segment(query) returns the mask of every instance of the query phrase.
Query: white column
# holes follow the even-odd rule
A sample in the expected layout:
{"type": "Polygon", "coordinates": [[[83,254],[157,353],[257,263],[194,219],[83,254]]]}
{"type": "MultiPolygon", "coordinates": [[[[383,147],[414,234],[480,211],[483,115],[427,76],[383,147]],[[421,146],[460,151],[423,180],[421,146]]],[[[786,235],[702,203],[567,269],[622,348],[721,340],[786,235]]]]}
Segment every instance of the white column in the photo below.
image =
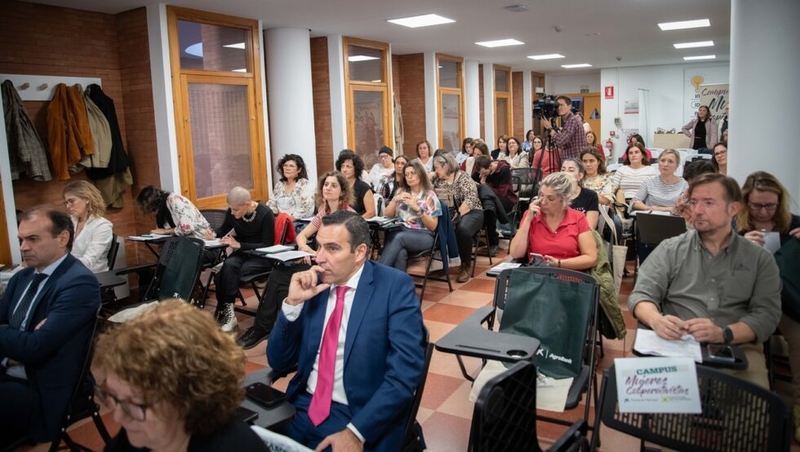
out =
{"type": "Polygon", "coordinates": [[[482,137],[490,150],[494,150],[496,146],[495,129],[495,118],[494,88],[494,75],[493,64],[489,62],[483,62],[483,84],[482,88],[484,93],[484,136],[482,137]]]}
{"type": "Polygon", "coordinates": [[[472,60],[466,60],[464,69],[465,79],[465,100],[464,104],[465,124],[466,129],[465,132],[466,137],[476,138],[481,136],[480,127],[480,109],[479,62],[472,60]]]}
{"type": "Polygon", "coordinates": [[[439,138],[440,134],[439,130],[438,115],[439,108],[437,90],[437,77],[438,69],[435,52],[426,52],[423,54],[424,64],[424,85],[426,138],[433,148],[432,151],[439,148],[439,138]]]}
{"type": "Polygon", "coordinates": [[[332,35],[328,37],[328,50],[330,97],[331,101],[331,117],[333,152],[331,159],[332,163],[341,150],[348,147],[347,137],[346,110],[344,70],[344,57],[343,40],[341,35],[332,35]]]}
{"type": "MultiPolygon", "coordinates": [[[[316,142],[314,130],[314,116],[311,68],[310,35],[308,28],[273,28],[265,31],[266,70],[268,90],[271,146],[270,151],[273,162],[277,162],[283,155],[291,153],[299,155],[304,159],[310,181],[316,181],[316,142]]],[[[273,167],[274,174],[277,178],[277,172],[273,167]]]]}
{"type": "MultiPolygon", "coordinates": [[[[523,133],[527,133],[527,131],[533,128],[532,125],[532,82],[531,80],[532,76],[531,71],[522,71],[523,89],[523,133]]],[[[522,136],[518,139],[525,141],[528,136],[522,136]]]]}
{"type": "Polygon", "coordinates": [[[800,92],[797,88],[797,75],[800,71],[800,56],[795,47],[800,40],[800,30],[796,23],[800,15],[800,3],[796,0],[764,0],[757,2],[746,0],[733,0],[731,18],[730,100],[728,173],[742,184],[749,173],[758,170],[764,170],[774,175],[786,186],[793,200],[790,209],[799,213],[800,197],[800,152],[791,145],[793,132],[798,122],[797,108],[800,104],[800,92]]]}
{"type": "Polygon", "coordinates": [[[180,184],[180,176],[177,147],[177,137],[174,107],[166,8],[166,4],[153,4],[146,7],[148,34],[148,42],[150,57],[154,112],[160,184],[162,189],[177,193],[183,193],[180,184]]]}

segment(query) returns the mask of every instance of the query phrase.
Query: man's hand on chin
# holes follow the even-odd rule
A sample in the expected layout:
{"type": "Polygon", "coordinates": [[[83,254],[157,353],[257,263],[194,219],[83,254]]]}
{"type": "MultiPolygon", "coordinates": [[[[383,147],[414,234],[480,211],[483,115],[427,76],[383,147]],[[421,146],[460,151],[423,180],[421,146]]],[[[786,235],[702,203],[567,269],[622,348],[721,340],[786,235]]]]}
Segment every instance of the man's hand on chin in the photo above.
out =
{"type": "Polygon", "coordinates": [[[319,444],[315,450],[316,452],[320,452],[324,450],[328,447],[332,448],[333,452],[338,452],[363,451],[363,445],[356,435],[348,428],[346,428],[341,431],[328,436],[319,444]]]}

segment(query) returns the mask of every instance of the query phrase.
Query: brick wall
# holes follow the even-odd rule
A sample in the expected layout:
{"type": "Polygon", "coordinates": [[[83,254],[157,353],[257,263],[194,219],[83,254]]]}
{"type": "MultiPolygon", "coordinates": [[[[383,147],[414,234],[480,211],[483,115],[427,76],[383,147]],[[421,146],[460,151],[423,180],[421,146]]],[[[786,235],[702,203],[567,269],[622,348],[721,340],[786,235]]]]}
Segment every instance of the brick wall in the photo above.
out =
{"type": "Polygon", "coordinates": [[[512,135],[522,141],[524,141],[524,132],[525,134],[523,118],[524,116],[523,91],[523,72],[512,72],[512,110],[513,118],[512,135]]]}
{"type": "MultiPolygon", "coordinates": [[[[478,81],[479,85],[479,109],[480,133],[481,133],[480,137],[483,138],[486,136],[485,130],[484,90],[483,65],[481,64],[478,69],[478,73],[479,77],[478,81]]],[[[492,143],[486,143],[490,150],[494,149],[492,143]]]]}
{"type": "Polygon", "coordinates": [[[426,139],[426,126],[424,80],[424,54],[413,54],[411,55],[399,55],[396,60],[397,70],[397,78],[399,78],[399,97],[402,109],[404,132],[403,154],[412,157],[416,157],[416,143],[426,139]]]}
{"type": "Polygon", "coordinates": [[[324,37],[310,39],[310,43],[314,112],[314,122],[316,141],[317,174],[321,175],[328,171],[334,169],[334,152],[332,140],[332,125],[328,52],[328,40],[324,37]]]}
{"type": "MultiPolygon", "coordinates": [[[[122,134],[129,154],[134,163],[134,180],[158,181],[158,165],[143,152],[144,144],[150,142],[155,153],[155,137],[152,98],[150,87],[145,17],[144,8],[117,16],[58,7],[4,0],[0,17],[0,73],[100,78],[103,91],[114,100],[122,134]]],[[[69,181],[36,182],[24,177],[12,183],[16,208],[22,210],[41,204],[62,205],[62,189],[69,181]]],[[[114,223],[114,232],[121,236],[133,235],[137,230],[137,215],[133,205],[133,197],[128,189],[124,195],[124,208],[108,211],[107,218],[114,223]]],[[[47,140],[46,116],[47,102],[26,102],[26,107],[40,136],[47,140]]],[[[136,246],[132,244],[127,246],[128,264],[138,263],[136,246]]],[[[80,172],[73,179],[86,178],[80,172]]]]}

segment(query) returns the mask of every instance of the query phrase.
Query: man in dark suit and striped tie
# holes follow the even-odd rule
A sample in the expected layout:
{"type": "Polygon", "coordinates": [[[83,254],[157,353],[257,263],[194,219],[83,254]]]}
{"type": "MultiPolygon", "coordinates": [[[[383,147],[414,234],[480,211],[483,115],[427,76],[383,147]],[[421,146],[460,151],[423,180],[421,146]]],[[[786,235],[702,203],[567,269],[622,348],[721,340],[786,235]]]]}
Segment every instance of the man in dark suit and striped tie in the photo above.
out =
{"type": "Polygon", "coordinates": [[[23,214],[19,227],[20,250],[27,267],[13,276],[0,302],[0,401],[0,449],[4,448],[25,432],[36,443],[56,440],[71,396],[81,372],[100,302],[99,284],[93,273],[69,253],[73,242],[74,230],[70,216],[51,207],[36,207],[23,214]]]}

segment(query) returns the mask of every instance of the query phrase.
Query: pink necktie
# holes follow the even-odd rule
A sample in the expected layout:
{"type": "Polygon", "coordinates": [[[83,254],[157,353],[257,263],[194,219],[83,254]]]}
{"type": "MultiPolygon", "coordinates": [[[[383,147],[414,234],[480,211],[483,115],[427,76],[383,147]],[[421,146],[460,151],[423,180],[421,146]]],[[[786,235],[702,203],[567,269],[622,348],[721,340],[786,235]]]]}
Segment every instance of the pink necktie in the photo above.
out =
{"type": "Polygon", "coordinates": [[[337,286],[336,291],[336,304],[324,331],[320,351],[316,387],[308,411],[308,416],[314,426],[318,426],[329,416],[332,398],[333,384],[335,369],[336,353],[338,345],[338,339],[344,304],[345,293],[350,288],[346,286],[337,286]]]}

